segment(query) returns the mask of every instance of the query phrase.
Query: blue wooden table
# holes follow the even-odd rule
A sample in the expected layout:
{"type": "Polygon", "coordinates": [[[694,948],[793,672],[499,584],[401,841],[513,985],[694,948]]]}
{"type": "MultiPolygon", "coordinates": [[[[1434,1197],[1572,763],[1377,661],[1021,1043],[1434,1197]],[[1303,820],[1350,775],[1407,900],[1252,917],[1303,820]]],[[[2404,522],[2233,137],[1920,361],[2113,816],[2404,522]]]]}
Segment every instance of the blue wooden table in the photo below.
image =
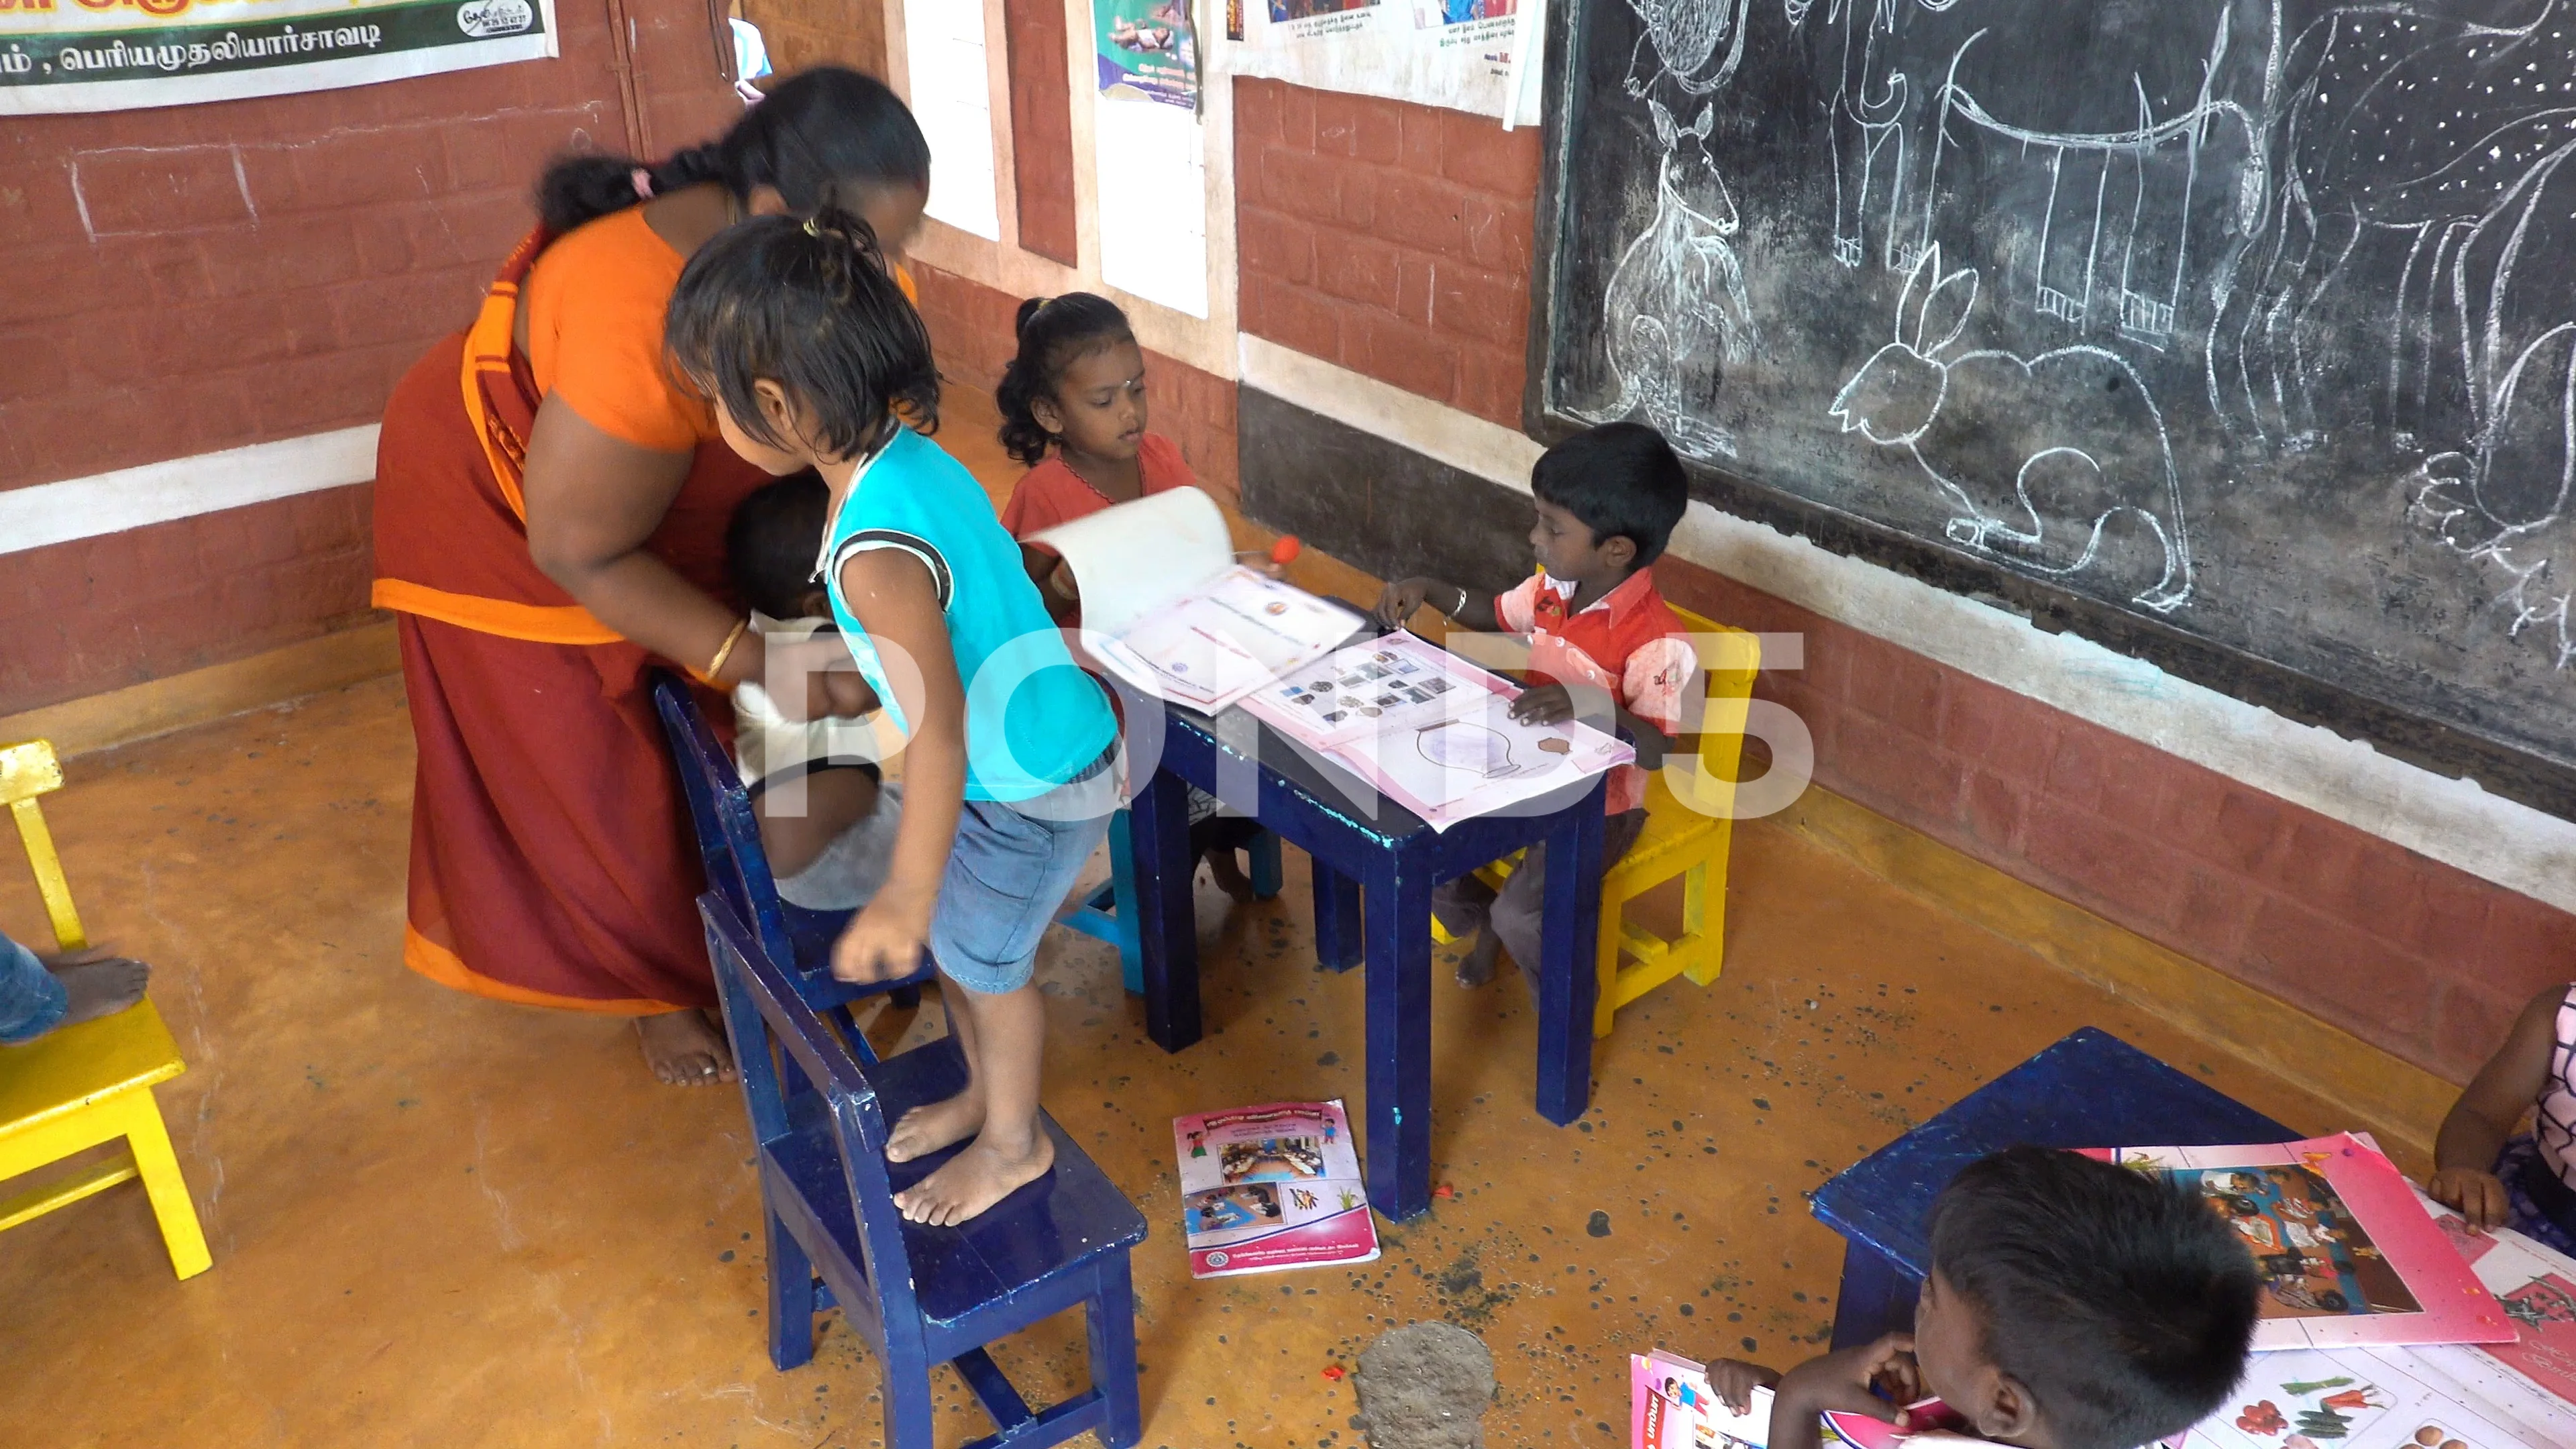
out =
{"type": "MultiPolygon", "coordinates": [[[[1339,767],[1304,752],[1239,709],[1212,718],[1175,705],[1163,705],[1160,768],[1133,801],[1131,823],[1149,1036],[1169,1052],[1198,1040],[1201,1018],[1185,785],[1197,785],[1244,812],[1312,857],[1318,950],[1328,969],[1366,966],[1366,1101],[1360,1129],[1371,1204],[1392,1221],[1426,1211],[1430,1201],[1432,888],[1531,844],[1546,842],[1549,860],[1544,907],[1536,1099],[1539,1113],[1561,1126],[1582,1116],[1589,1102],[1604,776],[1580,782],[1507,815],[1477,818],[1438,832],[1339,767]]],[[[1131,749],[1150,749],[1131,729],[1149,706],[1130,698],[1131,749]]]]}
{"type": "Polygon", "coordinates": [[[2098,1029],[2087,1027],[2072,1033],[1830,1180],[1810,1195],[1815,1215],[1847,1240],[1833,1336],[1836,1350],[1868,1342],[1886,1332],[1911,1330],[1915,1299],[1931,1265],[1926,1222],[1934,1198],[1964,1166],[1990,1153],[2019,1144],[2064,1148],[2167,1145],[2190,1146],[2285,1142],[2302,1135],[2098,1029]]]}

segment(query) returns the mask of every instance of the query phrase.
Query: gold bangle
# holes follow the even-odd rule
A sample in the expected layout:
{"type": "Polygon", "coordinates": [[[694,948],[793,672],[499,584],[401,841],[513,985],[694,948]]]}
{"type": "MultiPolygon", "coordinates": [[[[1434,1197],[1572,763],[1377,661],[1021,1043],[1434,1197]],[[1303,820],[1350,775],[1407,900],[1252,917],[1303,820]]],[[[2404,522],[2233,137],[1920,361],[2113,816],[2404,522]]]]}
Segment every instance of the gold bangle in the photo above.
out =
{"type": "Polygon", "coordinates": [[[704,676],[711,685],[720,683],[721,671],[735,648],[750,626],[751,620],[747,616],[737,621],[715,654],[704,672],[704,676]]]}

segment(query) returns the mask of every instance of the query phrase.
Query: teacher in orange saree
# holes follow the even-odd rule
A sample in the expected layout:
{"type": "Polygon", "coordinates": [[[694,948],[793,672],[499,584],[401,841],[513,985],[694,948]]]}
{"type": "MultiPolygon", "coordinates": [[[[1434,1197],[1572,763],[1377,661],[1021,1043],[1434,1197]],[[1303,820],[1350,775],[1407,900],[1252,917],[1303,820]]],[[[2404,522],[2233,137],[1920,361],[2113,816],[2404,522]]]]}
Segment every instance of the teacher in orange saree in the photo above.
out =
{"type": "Polygon", "coordinates": [[[724,583],[723,535],[734,504],[767,480],[724,445],[709,409],[664,366],[663,315],[685,261],[702,245],[747,214],[809,214],[827,203],[864,215],[893,254],[918,227],[929,184],[929,148],[905,104],[875,78],[828,66],[791,77],[718,140],[653,164],[593,155],[558,159],[538,185],[539,224],[504,264],[469,332],[442,342],[397,385],[382,426],[375,493],[376,605],[395,612],[418,756],[404,962],[440,984],[509,1002],[634,1017],[648,1063],[668,1083],[732,1077],[694,901],[703,876],[646,682],[652,665],[678,665],[698,680],[713,719],[731,721],[721,690],[764,674],[765,642],[724,583]]]}

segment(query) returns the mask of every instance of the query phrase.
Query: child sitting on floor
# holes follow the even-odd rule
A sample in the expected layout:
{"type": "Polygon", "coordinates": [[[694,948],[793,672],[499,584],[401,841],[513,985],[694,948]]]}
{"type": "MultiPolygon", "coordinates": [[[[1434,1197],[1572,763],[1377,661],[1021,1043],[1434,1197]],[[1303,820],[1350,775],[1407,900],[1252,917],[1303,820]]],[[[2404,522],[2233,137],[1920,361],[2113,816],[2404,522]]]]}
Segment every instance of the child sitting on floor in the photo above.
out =
{"type": "Polygon", "coordinates": [[[1937,1397],[1958,1432],[2030,1449],[2137,1449],[2199,1423],[2222,1405],[2245,1371],[2257,1316],[2259,1274],[2239,1238],[2195,1195],[2164,1180],[2073,1153],[2024,1146],[1991,1155],[1968,1166],[1936,1199],[1930,1219],[1931,1271],[1916,1307],[1914,1331],[1809,1360],[1786,1375],[1731,1359],[1709,1365],[1711,1389],[1740,1414],[1754,1385],[1775,1386],[1768,1449],[1816,1449],[1823,1412],[1854,1412],[1894,1423],[1902,1406],[1937,1397]]]}
{"type": "MultiPolygon", "coordinates": [[[[1532,685],[1510,707],[1515,719],[1544,725],[1582,716],[1606,730],[1614,718],[1635,745],[1638,763],[1615,770],[1608,781],[1601,861],[1605,871],[1623,857],[1643,829],[1647,771],[1659,769],[1681,723],[1683,691],[1696,674],[1696,656],[1685,626],[1656,590],[1651,568],[1687,509],[1687,482],[1679,459],[1658,431],[1623,421],[1581,432],[1546,451],[1532,472],[1536,517],[1530,540],[1540,571],[1501,597],[1424,576],[1402,579],[1384,589],[1375,613],[1389,627],[1405,624],[1426,602],[1465,629],[1530,634],[1532,685]]],[[[1535,988],[1544,890],[1545,847],[1534,846],[1498,893],[1472,874],[1437,889],[1432,906],[1442,928],[1456,940],[1482,934],[1456,971],[1461,986],[1478,987],[1493,976],[1496,945],[1508,951],[1535,988]]]]}
{"type": "MultiPolygon", "coordinates": [[[[1112,506],[1198,482],[1177,445],[1149,430],[1144,358],[1124,311],[1102,296],[1078,292],[1023,302],[1015,320],[1019,347],[996,389],[1002,444],[1012,457],[1029,466],[1000,514],[1003,526],[1020,541],[1027,570],[1047,594],[1050,615],[1068,626],[1078,623],[1079,598],[1069,572],[1051,550],[1025,541],[1032,535],[1112,506]]],[[[1255,821],[1225,812],[1216,798],[1193,788],[1190,795],[1190,842],[1194,858],[1206,860],[1215,884],[1237,900],[1252,900],[1254,891],[1236,856],[1260,834],[1255,821]]]]}
{"type": "MultiPolygon", "coordinates": [[[[854,673],[834,671],[824,679],[821,699],[810,695],[803,722],[789,720],[757,680],[735,688],[737,764],[751,798],[763,848],[781,898],[819,912],[864,907],[887,876],[900,809],[901,786],[882,782],[872,730],[858,719],[878,708],[873,691],[854,673]]],[[[737,505],[726,534],[728,577],[736,593],[758,613],[771,659],[785,662],[806,640],[838,638],[826,590],[815,578],[814,563],[827,521],[830,491],[817,472],[806,470],[763,486],[737,505]]]]}
{"type": "Polygon", "coordinates": [[[908,1220],[945,1227],[973,1218],[1049,1171],[1054,1153],[1038,1107],[1046,1008],[1031,979],[1037,944],[1106,829],[1116,803],[1116,723],[1101,688],[1074,663],[977,480],[922,432],[937,425],[938,378],[925,325],[895,283],[865,221],[829,207],[810,220],[754,216],[721,234],[690,258],[670,302],[665,341],[676,371],[713,402],[722,433],[735,452],[777,477],[814,467],[832,492],[820,568],[843,642],[905,744],[905,797],[889,877],[836,943],[832,970],[841,980],[883,980],[912,973],[928,948],[969,1075],[959,1095],[906,1113],[890,1132],[888,1159],[907,1162],[967,1141],[968,1147],[895,1198],[908,1220]]]}
{"type": "Polygon", "coordinates": [[[2481,1231],[2507,1225],[2561,1252],[2576,1253],[2576,984],[2548,986],[2525,1005],[2503,1043],[2469,1085],[2442,1124],[2436,1142],[2436,1171],[2426,1186],[2431,1197],[2460,1211],[2472,1228],[2481,1231]],[[2527,1111],[2535,1114],[2534,1132],[2518,1135],[2515,1129],[2527,1111]]]}

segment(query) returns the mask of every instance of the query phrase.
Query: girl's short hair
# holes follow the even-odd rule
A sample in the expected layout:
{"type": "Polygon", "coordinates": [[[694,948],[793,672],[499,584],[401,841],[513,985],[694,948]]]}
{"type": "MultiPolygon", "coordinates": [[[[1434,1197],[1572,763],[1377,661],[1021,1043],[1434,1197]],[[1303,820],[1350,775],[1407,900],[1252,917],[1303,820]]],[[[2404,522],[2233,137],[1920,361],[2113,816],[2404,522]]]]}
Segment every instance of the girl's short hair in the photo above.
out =
{"type": "Polygon", "coordinates": [[[1092,293],[1074,292],[1051,298],[1032,298],[1022,303],[1016,317],[1017,355],[1006,365],[995,394],[1002,420],[998,435],[1007,453],[1025,465],[1033,466],[1045,459],[1052,437],[1036,420],[1032,406],[1037,399],[1053,396],[1065,369],[1078,358],[1100,349],[1135,340],[1129,320],[1116,304],[1092,293]]]}
{"type": "Polygon", "coordinates": [[[548,166],[535,190],[542,225],[557,235],[665,192],[710,181],[720,182],[738,199],[769,185],[801,216],[830,205],[856,210],[859,190],[896,185],[928,190],[931,157],[926,139],[905,103],[878,79],[845,67],[819,65],[788,78],[742,116],[721,138],[649,165],[630,158],[596,154],[563,155],[548,166]]]}
{"type": "Polygon", "coordinates": [[[721,403],[745,434],[774,448],[792,442],[775,434],[761,408],[754,384],[771,380],[812,415],[817,435],[801,440],[831,457],[850,457],[879,445],[901,418],[923,432],[936,431],[939,384],[926,325],[889,273],[873,233],[864,219],[830,207],[808,221],[779,215],[752,218],[719,234],[690,259],[673,294],[666,318],[666,347],[673,369],[700,392],[721,403]]]}

